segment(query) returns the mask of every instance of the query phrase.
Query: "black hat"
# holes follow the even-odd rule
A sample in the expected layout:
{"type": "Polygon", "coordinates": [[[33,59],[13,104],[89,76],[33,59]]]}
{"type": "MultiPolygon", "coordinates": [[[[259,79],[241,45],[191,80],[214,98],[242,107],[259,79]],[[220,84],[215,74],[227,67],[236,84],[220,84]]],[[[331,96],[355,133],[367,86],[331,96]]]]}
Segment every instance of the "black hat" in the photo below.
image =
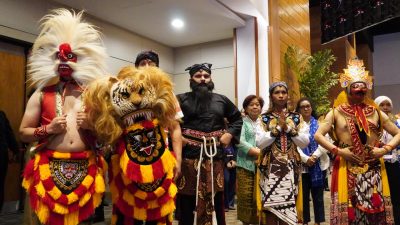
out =
{"type": "Polygon", "coordinates": [[[200,70],[203,70],[210,74],[211,74],[211,70],[212,64],[208,63],[204,63],[200,64],[195,64],[191,66],[186,68],[185,71],[189,71],[189,73],[191,77],[197,72],[200,70]]]}
{"type": "Polygon", "coordinates": [[[157,53],[151,50],[145,50],[147,51],[143,51],[138,54],[135,61],[135,67],[138,67],[140,62],[145,59],[148,59],[155,63],[158,68],[159,66],[159,58],[157,53]]]}
{"type": "Polygon", "coordinates": [[[288,90],[288,86],[285,82],[281,81],[277,81],[277,82],[272,83],[269,88],[269,93],[272,94],[272,92],[276,87],[281,86],[285,87],[286,90],[288,90]]]}

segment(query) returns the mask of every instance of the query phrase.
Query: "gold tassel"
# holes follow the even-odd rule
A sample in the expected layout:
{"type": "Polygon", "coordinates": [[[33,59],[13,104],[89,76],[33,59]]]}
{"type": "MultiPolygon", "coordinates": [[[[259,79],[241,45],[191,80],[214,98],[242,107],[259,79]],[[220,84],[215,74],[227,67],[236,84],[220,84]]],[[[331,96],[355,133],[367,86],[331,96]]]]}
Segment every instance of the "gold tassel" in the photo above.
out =
{"type": "Polygon", "coordinates": [[[48,220],[49,216],[49,208],[41,202],[39,200],[38,209],[36,211],[38,219],[39,219],[41,223],[46,224],[48,220]]]}
{"type": "Polygon", "coordinates": [[[62,192],[56,187],[58,186],[54,186],[49,192],[48,190],[48,194],[55,200],[59,199],[62,194],[62,192]]]}
{"type": "Polygon", "coordinates": [[[151,165],[144,165],[146,166],[140,165],[140,171],[142,176],[143,182],[144,183],[149,183],[154,182],[153,169],[151,165]]]}
{"type": "Polygon", "coordinates": [[[118,200],[119,196],[119,191],[116,186],[114,182],[111,182],[110,185],[110,190],[113,203],[114,202],[118,200]]]}
{"type": "Polygon", "coordinates": [[[130,205],[133,206],[135,205],[134,196],[130,193],[129,192],[129,191],[125,189],[124,191],[123,189],[123,194],[122,198],[130,205]]]}
{"type": "Polygon", "coordinates": [[[98,173],[96,176],[95,181],[95,192],[98,193],[104,193],[105,191],[105,182],[103,176],[98,173]]]}
{"type": "Polygon", "coordinates": [[[93,202],[93,208],[96,208],[101,204],[102,200],[103,194],[99,194],[95,193],[95,195],[94,193],[92,198],[93,202]]]}
{"type": "Polygon", "coordinates": [[[146,209],[142,208],[137,208],[135,207],[133,211],[134,218],[137,219],[142,220],[146,220],[147,218],[147,213],[146,209]]]}
{"type": "Polygon", "coordinates": [[[116,154],[112,156],[111,159],[112,172],[114,176],[115,176],[120,173],[120,165],[119,161],[120,159],[119,155],[116,154]]]}
{"type": "Polygon", "coordinates": [[[157,199],[149,201],[147,203],[148,206],[147,209],[152,209],[159,208],[160,206],[158,203],[157,199]]]}
{"type": "Polygon", "coordinates": [[[51,175],[49,164],[41,164],[43,165],[39,165],[39,172],[40,178],[41,180],[45,180],[49,178],[51,175]]]}
{"type": "Polygon", "coordinates": [[[79,223],[79,215],[78,211],[74,212],[73,212],[65,216],[64,217],[64,224],[67,225],[74,225],[79,223]]]}
{"type": "Polygon", "coordinates": [[[174,217],[173,213],[170,213],[168,216],[168,220],[169,222],[173,222],[174,217]]]}
{"type": "Polygon", "coordinates": [[[79,201],[79,206],[81,207],[85,205],[90,199],[92,195],[90,195],[92,194],[88,192],[86,193],[85,193],[81,199],[79,201]]]}
{"type": "Polygon", "coordinates": [[[125,150],[124,152],[120,158],[120,162],[119,163],[121,169],[122,167],[123,174],[127,174],[127,167],[129,160],[129,156],[128,158],[127,153],[125,150]]]}
{"type": "Polygon", "coordinates": [[[144,200],[145,199],[146,199],[148,195],[147,194],[147,193],[141,190],[138,190],[134,195],[139,198],[144,200]]]}
{"type": "Polygon", "coordinates": [[[92,176],[88,175],[83,179],[83,180],[81,184],[82,185],[86,187],[86,189],[89,189],[92,184],[93,184],[94,180],[94,178],[92,176]]]}
{"type": "Polygon", "coordinates": [[[22,187],[26,189],[27,190],[29,190],[30,186],[31,187],[33,180],[32,176],[31,178],[27,179],[24,178],[22,182],[22,187]]]}
{"type": "Polygon", "coordinates": [[[40,154],[35,154],[34,168],[35,172],[37,170],[40,159],[40,154]]]}
{"type": "Polygon", "coordinates": [[[117,218],[117,216],[113,214],[111,218],[111,225],[116,225],[117,221],[118,216],[117,218]]]}
{"type": "Polygon", "coordinates": [[[175,209],[175,203],[173,198],[171,199],[165,204],[161,206],[161,213],[160,211],[161,216],[165,216],[169,214],[170,213],[172,213],[175,209]]]}
{"type": "Polygon", "coordinates": [[[172,197],[176,196],[178,189],[177,191],[177,186],[173,183],[172,183],[169,189],[169,195],[172,197]]]}
{"type": "Polygon", "coordinates": [[[55,203],[54,208],[52,211],[59,214],[64,215],[70,214],[69,213],[68,207],[62,205],[58,203],[55,203]]]}
{"type": "Polygon", "coordinates": [[[36,189],[38,196],[40,196],[42,199],[45,195],[46,191],[41,181],[36,185],[36,189]]]}
{"type": "Polygon", "coordinates": [[[126,186],[130,185],[133,181],[129,179],[129,178],[122,174],[121,173],[121,177],[124,185],[126,186]]]}
{"type": "Polygon", "coordinates": [[[176,160],[172,153],[169,151],[165,151],[161,158],[164,171],[168,172],[170,169],[174,168],[175,164],[176,164],[176,160]]]}
{"type": "Polygon", "coordinates": [[[68,205],[69,205],[75,202],[79,199],[77,194],[73,192],[72,192],[66,196],[68,200],[68,205]]]}

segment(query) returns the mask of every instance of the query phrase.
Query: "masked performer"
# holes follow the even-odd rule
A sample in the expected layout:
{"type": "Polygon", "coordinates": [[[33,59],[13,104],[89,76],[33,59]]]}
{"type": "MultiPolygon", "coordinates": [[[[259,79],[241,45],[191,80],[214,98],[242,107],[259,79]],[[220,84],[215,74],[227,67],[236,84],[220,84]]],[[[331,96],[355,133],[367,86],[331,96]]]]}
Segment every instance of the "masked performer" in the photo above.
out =
{"type": "Polygon", "coordinates": [[[286,82],[276,82],[270,85],[269,91],[271,104],[269,110],[265,113],[261,115],[266,131],[263,135],[259,136],[256,141],[259,148],[263,150],[259,166],[260,172],[260,181],[262,208],[266,213],[267,224],[296,224],[301,221],[302,212],[298,210],[302,204],[299,189],[301,173],[301,167],[300,156],[296,147],[304,148],[309,144],[308,132],[308,127],[304,125],[300,114],[288,111],[287,105],[288,101],[288,88],[286,82]]]}
{"type": "Polygon", "coordinates": [[[331,224],[366,224],[382,225],[387,224],[393,224],[392,206],[386,171],[382,158],[384,154],[391,152],[400,141],[400,133],[395,124],[391,122],[386,114],[380,112],[374,102],[367,97],[367,90],[372,88],[372,80],[365,68],[362,61],[357,59],[352,59],[344,73],[340,77],[340,83],[346,90],[341,93],[335,101],[333,110],[329,112],[317,131],[314,139],[323,147],[336,155],[333,170],[331,188],[332,194],[331,217],[331,224]],[[394,138],[384,145],[380,147],[379,140],[383,128],[394,138]],[[331,143],[323,136],[331,130],[335,144],[331,143]]]}
{"type": "Polygon", "coordinates": [[[29,100],[20,127],[21,139],[25,142],[39,142],[33,159],[29,161],[24,171],[23,186],[29,195],[31,206],[42,224],[71,225],[77,224],[89,217],[100,203],[105,188],[103,174],[105,167],[104,160],[91,149],[94,144],[86,118],[86,114],[81,99],[82,90],[89,82],[105,74],[105,51],[98,31],[91,25],[81,21],[82,13],[75,14],[63,9],[57,9],[42,19],[41,31],[33,46],[32,52],[28,62],[28,73],[32,82],[36,85],[37,90],[29,100]]]}
{"type": "Polygon", "coordinates": [[[172,92],[172,84],[167,74],[155,67],[149,67],[138,69],[131,67],[125,67],[119,73],[117,78],[108,78],[99,80],[90,85],[87,90],[84,101],[88,108],[90,124],[94,126],[97,136],[101,142],[115,145],[115,150],[112,156],[109,173],[110,181],[110,187],[113,203],[113,211],[112,224],[131,225],[144,224],[172,224],[172,214],[175,208],[175,197],[177,189],[173,181],[175,162],[175,157],[166,144],[166,135],[164,129],[174,122],[175,114],[175,98],[172,92]]]}

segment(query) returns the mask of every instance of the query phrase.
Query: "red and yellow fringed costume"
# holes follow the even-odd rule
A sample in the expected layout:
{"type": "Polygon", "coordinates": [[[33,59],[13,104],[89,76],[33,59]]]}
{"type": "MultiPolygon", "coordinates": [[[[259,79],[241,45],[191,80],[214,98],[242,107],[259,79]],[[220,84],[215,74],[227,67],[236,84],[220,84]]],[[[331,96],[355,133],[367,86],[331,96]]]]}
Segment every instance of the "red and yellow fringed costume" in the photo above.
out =
{"type": "Polygon", "coordinates": [[[104,171],[108,168],[102,156],[96,156],[93,151],[87,151],[68,153],[63,153],[47,149],[36,153],[34,158],[29,161],[24,171],[22,184],[29,194],[31,207],[36,213],[40,222],[44,224],[59,225],[77,224],[86,219],[94,213],[94,209],[101,203],[102,197],[105,190],[104,179],[104,171]]]}
{"type": "Polygon", "coordinates": [[[172,224],[173,214],[172,214],[175,209],[175,197],[177,192],[177,188],[173,181],[173,171],[176,161],[174,156],[165,143],[166,135],[163,128],[158,125],[158,119],[150,120],[146,119],[139,122],[136,122],[126,128],[123,135],[116,144],[116,152],[111,159],[111,165],[109,170],[110,184],[110,190],[112,194],[113,206],[113,211],[112,224],[116,224],[120,220],[126,225],[133,224],[134,220],[151,221],[157,221],[158,225],[168,224],[172,224]]]}

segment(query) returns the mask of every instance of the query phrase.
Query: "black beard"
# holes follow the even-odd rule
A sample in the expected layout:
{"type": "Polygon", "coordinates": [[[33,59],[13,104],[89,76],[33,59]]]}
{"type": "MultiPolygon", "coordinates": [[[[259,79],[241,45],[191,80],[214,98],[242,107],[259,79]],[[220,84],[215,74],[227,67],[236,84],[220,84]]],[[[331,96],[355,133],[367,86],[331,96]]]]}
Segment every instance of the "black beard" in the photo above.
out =
{"type": "Polygon", "coordinates": [[[211,80],[209,83],[198,83],[194,80],[190,80],[190,87],[194,96],[195,100],[196,111],[199,112],[206,110],[208,110],[212,97],[212,91],[214,88],[214,84],[211,80]]]}

